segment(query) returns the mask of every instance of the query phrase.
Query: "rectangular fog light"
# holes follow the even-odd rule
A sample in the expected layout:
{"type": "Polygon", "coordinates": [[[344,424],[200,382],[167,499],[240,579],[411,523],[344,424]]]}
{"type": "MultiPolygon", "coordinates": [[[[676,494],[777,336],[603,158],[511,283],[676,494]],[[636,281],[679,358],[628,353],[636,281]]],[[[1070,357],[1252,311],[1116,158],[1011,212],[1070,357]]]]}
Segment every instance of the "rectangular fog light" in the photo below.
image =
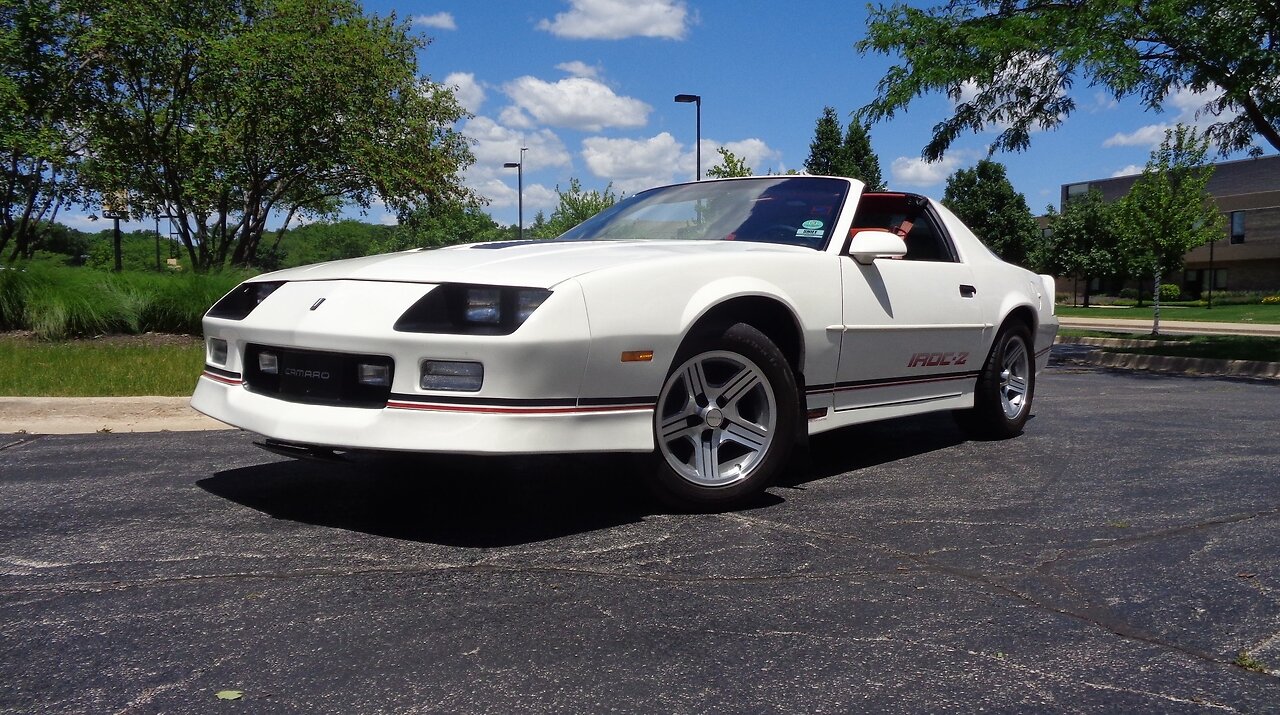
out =
{"type": "Polygon", "coordinates": [[[359,383],[363,385],[383,387],[390,386],[391,380],[391,375],[390,366],[383,364],[373,364],[361,363],[357,365],[357,379],[359,383]]]}
{"type": "Polygon", "coordinates": [[[426,360],[421,363],[420,388],[430,390],[465,391],[475,392],[481,389],[483,381],[483,364],[476,362],[426,360]]]}
{"type": "Polygon", "coordinates": [[[228,351],[228,344],[226,340],[215,338],[209,338],[209,347],[210,361],[219,365],[225,365],[227,361],[228,351]]]}
{"type": "Polygon", "coordinates": [[[277,355],[273,353],[263,352],[258,354],[258,365],[260,373],[269,374],[279,374],[279,360],[277,355]]]}

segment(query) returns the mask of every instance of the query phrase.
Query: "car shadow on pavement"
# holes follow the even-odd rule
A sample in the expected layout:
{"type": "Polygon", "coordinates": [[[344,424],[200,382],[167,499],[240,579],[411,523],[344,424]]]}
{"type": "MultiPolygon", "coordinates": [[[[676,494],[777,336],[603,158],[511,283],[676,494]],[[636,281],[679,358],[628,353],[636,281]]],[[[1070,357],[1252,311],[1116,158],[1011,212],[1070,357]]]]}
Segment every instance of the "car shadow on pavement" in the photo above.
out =
{"type": "MultiPolygon", "coordinates": [[[[384,454],[351,456],[347,461],[279,460],[223,471],[197,482],[204,491],[280,519],[406,540],[465,547],[499,547],[535,542],[638,522],[647,516],[668,511],[642,487],[631,458],[614,455],[562,455],[507,457],[384,454]]],[[[737,510],[764,509],[786,501],[787,489],[800,489],[804,483],[960,444],[966,439],[948,416],[928,415],[852,427],[813,437],[808,455],[772,489],[737,510]]]]}
{"type": "Polygon", "coordinates": [[[592,455],[485,457],[427,455],[354,455],[348,462],[330,463],[307,460],[276,461],[223,471],[196,483],[210,493],[281,519],[401,539],[467,547],[498,547],[534,542],[636,522],[661,509],[618,460],[592,455]]]}
{"type": "Polygon", "coordinates": [[[956,446],[969,439],[948,413],[934,413],[852,426],[819,434],[811,438],[807,460],[780,480],[777,486],[798,488],[805,483],[832,476],[860,470],[937,450],[956,446]]]}

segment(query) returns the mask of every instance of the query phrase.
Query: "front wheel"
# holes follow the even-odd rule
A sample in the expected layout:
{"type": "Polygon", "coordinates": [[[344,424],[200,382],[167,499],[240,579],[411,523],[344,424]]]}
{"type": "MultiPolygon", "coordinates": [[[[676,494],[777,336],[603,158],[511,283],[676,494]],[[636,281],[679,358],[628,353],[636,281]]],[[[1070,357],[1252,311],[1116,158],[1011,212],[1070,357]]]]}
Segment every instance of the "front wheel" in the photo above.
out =
{"type": "Polygon", "coordinates": [[[1035,382],[1034,362],[1028,329],[1020,325],[1013,325],[1000,332],[985,362],[976,386],[974,408],[956,413],[960,425],[973,436],[983,439],[1005,439],[1020,435],[1030,414],[1035,382]]]}
{"type": "Polygon", "coordinates": [[[653,488],[668,503],[683,509],[711,510],[727,508],[763,491],[784,468],[795,441],[799,407],[795,376],[784,355],[768,337],[750,325],[740,323],[692,338],[681,351],[663,385],[655,412],[654,430],[656,447],[650,472],[653,488]]]}

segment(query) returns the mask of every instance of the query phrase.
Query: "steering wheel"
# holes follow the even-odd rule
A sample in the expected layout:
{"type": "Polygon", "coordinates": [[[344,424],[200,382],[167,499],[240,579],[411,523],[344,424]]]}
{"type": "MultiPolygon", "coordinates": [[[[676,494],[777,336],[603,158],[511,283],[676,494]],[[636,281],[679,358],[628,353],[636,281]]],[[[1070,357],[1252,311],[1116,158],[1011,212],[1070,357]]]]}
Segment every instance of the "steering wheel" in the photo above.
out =
{"type": "Polygon", "coordinates": [[[778,223],[767,226],[759,232],[757,240],[764,242],[794,244],[797,238],[797,228],[788,224],[778,223]]]}

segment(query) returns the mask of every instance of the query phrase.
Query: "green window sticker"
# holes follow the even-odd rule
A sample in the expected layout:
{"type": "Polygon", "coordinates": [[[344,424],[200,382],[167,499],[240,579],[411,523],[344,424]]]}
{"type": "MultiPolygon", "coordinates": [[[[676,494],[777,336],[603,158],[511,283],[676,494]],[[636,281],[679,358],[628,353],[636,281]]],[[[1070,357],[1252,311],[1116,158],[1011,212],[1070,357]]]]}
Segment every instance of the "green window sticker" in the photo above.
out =
{"type": "Polygon", "coordinates": [[[824,225],[823,221],[815,219],[811,219],[805,221],[802,225],[803,228],[808,229],[821,229],[824,225]]]}

